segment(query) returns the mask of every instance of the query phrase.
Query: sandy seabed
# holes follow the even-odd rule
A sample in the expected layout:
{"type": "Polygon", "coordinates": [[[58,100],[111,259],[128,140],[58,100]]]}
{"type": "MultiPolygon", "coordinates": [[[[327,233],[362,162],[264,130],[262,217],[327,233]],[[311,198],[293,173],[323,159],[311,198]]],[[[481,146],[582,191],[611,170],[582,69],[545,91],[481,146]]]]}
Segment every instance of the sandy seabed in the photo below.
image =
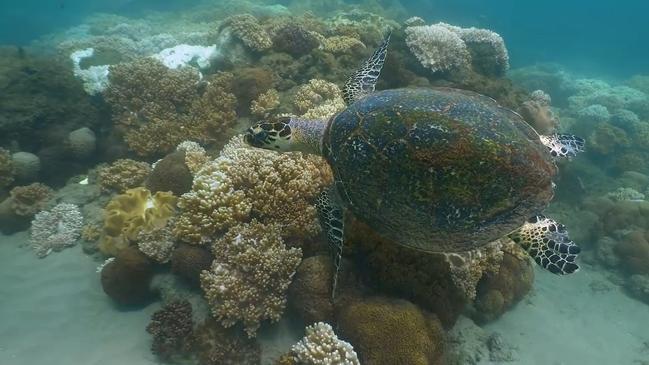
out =
{"type": "MultiPolygon", "coordinates": [[[[155,356],[150,351],[150,337],[144,330],[153,312],[160,307],[157,303],[141,309],[129,311],[119,310],[102,291],[96,268],[98,264],[82,252],[79,246],[55,253],[43,259],[37,259],[25,244],[28,238],[26,232],[9,236],[0,236],[0,364],[7,365],[132,365],[157,364],[155,356]]],[[[625,295],[620,288],[608,282],[605,274],[586,265],[578,274],[560,278],[537,269],[534,293],[497,321],[485,326],[486,331],[499,333],[506,342],[515,349],[515,360],[509,364],[541,365],[606,364],[624,365],[649,364],[649,306],[625,295]]],[[[284,347],[287,338],[296,335],[280,325],[276,347],[284,347]]],[[[266,339],[265,352],[267,363],[269,346],[266,339]]]]}

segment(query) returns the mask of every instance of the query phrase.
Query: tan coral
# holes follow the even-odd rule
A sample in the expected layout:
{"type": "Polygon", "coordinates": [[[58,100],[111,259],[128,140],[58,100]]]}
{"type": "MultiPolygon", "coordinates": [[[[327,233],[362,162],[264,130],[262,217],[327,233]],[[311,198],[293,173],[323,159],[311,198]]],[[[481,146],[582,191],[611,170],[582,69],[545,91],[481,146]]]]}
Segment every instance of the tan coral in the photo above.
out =
{"type": "Polygon", "coordinates": [[[254,217],[265,223],[277,223],[283,226],[282,234],[286,237],[312,237],[320,231],[314,202],[321,189],[332,181],[331,171],[320,157],[295,153],[279,154],[274,152],[248,147],[238,135],[224,147],[220,157],[204,165],[202,170],[195,176],[192,191],[183,195],[179,202],[181,213],[177,220],[174,233],[178,238],[190,243],[199,244],[209,241],[218,233],[224,231],[240,222],[248,222],[254,217]]]}
{"type": "Polygon", "coordinates": [[[12,162],[12,158],[10,152],[4,149],[0,148],[0,189],[7,187],[13,183],[15,170],[12,162]]]}
{"type": "Polygon", "coordinates": [[[305,119],[327,119],[336,113],[346,108],[346,106],[342,97],[342,92],[338,86],[325,80],[313,79],[306,84],[299,87],[296,92],[294,99],[294,104],[298,113],[305,119]]]}
{"type": "Polygon", "coordinates": [[[238,322],[242,323],[249,337],[255,337],[261,321],[268,320],[275,322],[279,320],[286,305],[286,292],[301,258],[301,250],[297,248],[286,249],[281,237],[281,227],[275,224],[265,225],[253,220],[250,224],[242,224],[232,228],[221,238],[215,241],[212,248],[215,259],[210,270],[201,272],[201,285],[214,316],[227,328],[238,322]]]}
{"type": "Polygon", "coordinates": [[[344,36],[335,36],[324,39],[322,47],[325,51],[336,54],[352,53],[358,50],[366,47],[364,43],[358,39],[353,37],[342,35],[344,36]]]}
{"type": "Polygon", "coordinates": [[[134,188],[143,185],[146,179],[151,172],[151,167],[148,163],[129,159],[120,159],[107,166],[101,167],[98,171],[97,179],[102,191],[107,192],[113,191],[118,193],[122,193],[128,189],[134,188]]]}
{"type": "Polygon", "coordinates": [[[11,207],[14,213],[19,216],[30,217],[43,210],[46,208],[49,201],[53,195],[53,190],[44,184],[38,183],[33,183],[26,186],[19,186],[14,188],[10,191],[11,203],[11,207]]]}
{"type": "Polygon", "coordinates": [[[265,92],[259,95],[259,97],[251,102],[250,110],[253,115],[260,118],[268,117],[271,113],[277,109],[280,104],[279,93],[274,89],[270,89],[265,92]]]}
{"type": "Polygon", "coordinates": [[[251,14],[240,14],[232,16],[225,20],[222,26],[230,29],[233,35],[240,39],[246,46],[255,51],[263,51],[272,47],[273,43],[268,33],[259,25],[259,21],[251,14]]]}
{"type": "Polygon", "coordinates": [[[181,150],[185,151],[185,164],[192,174],[194,175],[201,169],[203,165],[209,161],[209,157],[206,152],[204,148],[199,144],[195,142],[189,141],[184,141],[177,146],[177,150],[181,150]]]}

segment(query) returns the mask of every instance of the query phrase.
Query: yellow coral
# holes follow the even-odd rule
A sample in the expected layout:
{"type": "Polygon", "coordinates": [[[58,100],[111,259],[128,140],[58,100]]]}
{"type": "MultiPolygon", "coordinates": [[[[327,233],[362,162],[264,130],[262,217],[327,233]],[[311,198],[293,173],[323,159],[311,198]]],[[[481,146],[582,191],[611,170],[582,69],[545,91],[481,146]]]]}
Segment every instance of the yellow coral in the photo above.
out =
{"type": "Polygon", "coordinates": [[[324,39],[323,44],[323,49],[328,52],[336,54],[348,53],[352,53],[355,51],[366,47],[365,44],[358,39],[353,37],[347,36],[335,36],[324,39]]]}
{"type": "Polygon", "coordinates": [[[141,187],[127,190],[124,194],[116,195],[104,208],[104,227],[99,249],[106,255],[114,256],[121,250],[127,247],[135,240],[141,231],[149,231],[166,226],[168,220],[175,212],[177,198],[168,192],[158,192],[152,196],[149,190],[141,187]]]}
{"type": "Polygon", "coordinates": [[[11,154],[7,150],[0,148],[0,190],[10,185],[14,180],[14,172],[15,174],[14,167],[12,161],[11,154]]]}
{"type": "Polygon", "coordinates": [[[310,119],[327,119],[334,114],[343,110],[346,106],[342,97],[342,93],[339,87],[332,83],[318,79],[311,79],[309,83],[301,86],[297,89],[294,100],[294,105],[303,118],[310,119]]]}
{"type": "Polygon", "coordinates": [[[254,337],[262,320],[279,321],[286,304],[286,292],[301,258],[301,250],[297,248],[286,249],[281,237],[281,227],[275,224],[265,225],[253,220],[250,224],[242,224],[232,228],[220,239],[214,242],[212,249],[215,259],[210,270],[201,273],[201,286],[211,307],[213,315],[227,328],[239,321],[242,322],[249,337],[254,337]]]}
{"type": "Polygon", "coordinates": [[[127,159],[120,159],[107,166],[100,168],[98,172],[98,182],[102,191],[106,192],[113,191],[120,193],[128,189],[137,187],[142,185],[151,172],[151,168],[148,163],[127,159]]]}
{"type": "Polygon", "coordinates": [[[265,92],[259,95],[257,99],[252,101],[250,109],[252,114],[256,116],[261,118],[269,116],[271,112],[277,109],[280,104],[279,95],[276,89],[270,89],[265,92]]]}
{"type": "Polygon", "coordinates": [[[16,215],[30,217],[43,210],[47,207],[47,204],[53,195],[53,190],[44,184],[38,183],[34,183],[26,186],[19,186],[14,188],[10,191],[11,203],[11,208],[16,215]]]}
{"type": "Polygon", "coordinates": [[[246,222],[255,217],[264,223],[279,223],[283,228],[283,236],[310,237],[319,232],[316,210],[313,203],[317,195],[323,187],[331,183],[332,175],[326,163],[320,157],[298,153],[288,153],[284,154],[248,147],[238,135],[226,145],[219,158],[204,165],[202,170],[196,175],[191,192],[184,194],[179,201],[181,212],[176,223],[175,236],[190,243],[198,244],[209,241],[218,233],[224,231],[240,222],[246,222]]]}

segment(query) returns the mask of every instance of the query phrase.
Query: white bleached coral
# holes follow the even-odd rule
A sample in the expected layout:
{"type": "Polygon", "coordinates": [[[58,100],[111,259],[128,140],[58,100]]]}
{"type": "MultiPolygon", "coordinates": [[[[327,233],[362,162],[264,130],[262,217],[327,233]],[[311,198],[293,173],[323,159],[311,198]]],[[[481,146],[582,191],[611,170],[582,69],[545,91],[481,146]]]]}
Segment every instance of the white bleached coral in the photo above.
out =
{"type": "Polygon", "coordinates": [[[161,62],[168,68],[172,69],[176,69],[192,65],[194,62],[200,70],[207,68],[211,65],[211,61],[219,56],[219,51],[216,45],[208,46],[209,47],[181,44],[170,48],[167,48],[154,55],[153,57],[161,62]]]}
{"type": "Polygon", "coordinates": [[[329,324],[321,322],[306,327],[306,336],[292,347],[292,351],[300,364],[311,365],[360,365],[358,358],[351,344],[338,338],[329,324]]]}
{"type": "Polygon", "coordinates": [[[82,81],[84,89],[89,95],[95,95],[101,93],[108,87],[109,81],[108,77],[109,73],[109,65],[94,65],[85,69],[81,68],[81,63],[83,59],[92,57],[94,54],[94,48],[85,48],[87,49],[78,50],[69,55],[73,63],[73,74],[82,81]]]}
{"type": "Polygon", "coordinates": [[[54,251],[60,251],[65,248],[75,245],[79,237],[83,222],[83,218],[79,209],[76,205],[67,203],[60,203],[49,211],[43,211],[35,215],[31,225],[31,244],[33,249],[38,257],[42,258],[54,251]]]}

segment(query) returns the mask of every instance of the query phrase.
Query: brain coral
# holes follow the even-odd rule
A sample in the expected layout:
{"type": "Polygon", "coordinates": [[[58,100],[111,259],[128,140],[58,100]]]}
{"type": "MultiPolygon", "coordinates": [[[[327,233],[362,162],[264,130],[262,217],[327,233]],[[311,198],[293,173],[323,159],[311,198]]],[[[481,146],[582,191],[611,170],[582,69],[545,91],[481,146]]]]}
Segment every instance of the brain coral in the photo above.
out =
{"type": "Polygon", "coordinates": [[[177,198],[170,193],[160,192],[151,195],[150,191],[142,187],[128,190],[123,194],[115,196],[104,208],[104,228],[99,247],[103,254],[114,256],[120,251],[128,247],[135,242],[140,231],[149,231],[164,227],[175,210],[177,198]]]}
{"type": "Polygon", "coordinates": [[[248,224],[242,224],[232,228],[221,238],[214,242],[212,249],[215,259],[209,271],[203,271],[201,275],[201,286],[210,305],[213,315],[227,328],[241,321],[249,337],[255,337],[261,321],[265,320],[278,321],[283,313],[286,303],[286,292],[301,258],[301,250],[297,248],[286,249],[280,234],[281,229],[279,225],[265,225],[255,221],[248,224]]]}
{"type": "Polygon", "coordinates": [[[142,186],[151,172],[151,168],[148,163],[129,159],[120,159],[107,166],[100,168],[98,172],[98,182],[102,191],[107,192],[113,191],[119,193],[121,193],[129,189],[142,186]]]}
{"type": "Polygon", "coordinates": [[[189,139],[204,143],[219,141],[224,130],[235,121],[236,97],[225,89],[230,81],[227,74],[213,75],[201,82],[199,75],[193,68],[169,69],[159,62],[151,58],[143,58],[132,62],[112,66],[110,76],[110,85],[106,91],[105,96],[113,110],[113,118],[118,127],[124,134],[125,141],[130,148],[141,156],[155,156],[173,151],[179,143],[189,139]]]}
{"type": "Polygon", "coordinates": [[[67,247],[73,246],[79,237],[83,222],[83,219],[78,207],[74,204],[60,203],[49,211],[43,211],[36,214],[31,225],[31,244],[33,249],[38,257],[42,258],[48,255],[53,251],[57,252],[67,247]]]}
{"type": "Polygon", "coordinates": [[[192,190],[181,197],[178,204],[181,210],[174,231],[178,238],[190,243],[199,244],[209,241],[217,234],[241,222],[247,222],[254,218],[264,223],[279,223],[282,227],[282,235],[305,238],[315,236],[320,231],[314,202],[318,193],[332,181],[331,171],[320,157],[295,153],[278,154],[272,151],[250,148],[237,135],[226,145],[219,158],[205,164],[195,177],[192,190]]]}

